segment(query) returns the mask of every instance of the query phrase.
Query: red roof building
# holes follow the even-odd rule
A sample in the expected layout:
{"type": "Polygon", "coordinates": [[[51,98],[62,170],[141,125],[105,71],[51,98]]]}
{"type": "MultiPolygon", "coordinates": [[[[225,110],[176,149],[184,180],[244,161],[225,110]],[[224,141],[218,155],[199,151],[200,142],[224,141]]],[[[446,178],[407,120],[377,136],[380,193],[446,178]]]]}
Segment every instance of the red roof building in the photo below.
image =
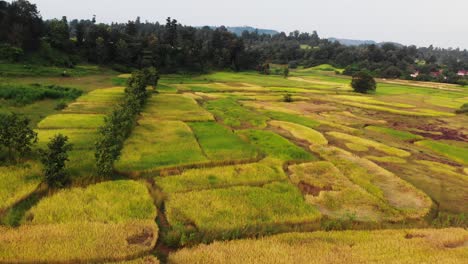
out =
{"type": "Polygon", "coordinates": [[[468,76],[468,71],[466,70],[459,70],[457,74],[459,76],[468,76]]]}

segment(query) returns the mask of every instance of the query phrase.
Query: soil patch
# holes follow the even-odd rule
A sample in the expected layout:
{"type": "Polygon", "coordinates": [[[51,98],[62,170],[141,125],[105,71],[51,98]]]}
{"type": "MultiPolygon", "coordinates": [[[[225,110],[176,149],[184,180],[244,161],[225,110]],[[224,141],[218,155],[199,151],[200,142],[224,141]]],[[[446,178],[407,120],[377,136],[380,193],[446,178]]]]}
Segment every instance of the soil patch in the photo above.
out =
{"type": "Polygon", "coordinates": [[[133,244],[141,244],[146,246],[150,246],[154,235],[151,229],[146,227],[141,231],[141,233],[134,235],[131,236],[126,239],[128,244],[132,245],[133,244]]]}
{"type": "Polygon", "coordinates": [[[323,191],[331,191],[332,189],[332,187],[328,185],[322,188],[308,184],[302,181],[297,185],[303,194],[308,194],[313,196],[317,196],[323,191]]]}

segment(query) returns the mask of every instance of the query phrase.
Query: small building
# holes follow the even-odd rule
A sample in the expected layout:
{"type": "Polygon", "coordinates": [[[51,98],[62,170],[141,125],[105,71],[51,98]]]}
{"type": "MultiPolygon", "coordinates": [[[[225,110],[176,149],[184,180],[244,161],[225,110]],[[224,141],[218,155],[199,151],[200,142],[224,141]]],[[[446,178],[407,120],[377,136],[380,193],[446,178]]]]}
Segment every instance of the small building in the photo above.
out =
{"type": "Polygon", "coordinates": [[[417,78],[419,75],[420,74],[419,71],[417,71],[412,74],[409,75],[413,78],[417,78]]]}
{"type": "Polygon", "coordinates": [[[463,76],[461,77],[468,76],[468,70],[459,70],[457,74],[459,76],[463,76]]]}
{"type": "Polygon", "coordinates": [[[430,73],[431,76],[435,78],[436,78],[442,75],[443,71],[444,70],[440,70],[438,71],[434,71],[430,73]]]}

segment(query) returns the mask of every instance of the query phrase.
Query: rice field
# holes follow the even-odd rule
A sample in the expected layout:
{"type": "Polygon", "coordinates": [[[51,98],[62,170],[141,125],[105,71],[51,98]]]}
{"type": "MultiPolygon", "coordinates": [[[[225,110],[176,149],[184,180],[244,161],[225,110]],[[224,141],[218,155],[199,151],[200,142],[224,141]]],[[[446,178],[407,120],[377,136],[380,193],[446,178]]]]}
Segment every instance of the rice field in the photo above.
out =
{"type": "Polygon", "coordinates": [[[61,224],[91,222],[112,223],[122,223],[134,220],[150,220],[156,218],[156,209],[145,185],[145,184],[132,181],[114,181],[112,182],[105,182],[90,186],[86,188],[74,188],[67,190],[62,190],[57,193],[43,199],[26,213],[23,220],[24,224],[40,225],[47,224],[61,224]]]}
{"type": "Polygon", "coordinates": [[[188,125],[180,121],[160,121],[146,118],[139,121],[139,126],[136,127],[130,137],[126,142],[120,158],[116,165],[116,169],[123,172],[142,171],[147,171],[164,168],[197,163],[203,163],[209,161],[200,147],[192,131],[188,125]]]}
{"type": "Polygon", "coordinates": [[[35,162],[26,162],[19,166],[0,166],[0,215],[4,211],[20,201],[26,198],[37,189],[42,180],[42,166],[35,162]]]}
{"type": "Polygon", "coordinates": [[[181,193],[171,193],[166,204],[166,212],[168,221],[174,228],[182,228],[181,232],[192,233],[201,241],[209,241],[216,238],[232,239],[254,234],[258,232],[262,234],[274,233],[284,229],[294,230],[294,225],[315,224],[320,218],[320,214],[317,209],[305,203],[299,191],[292,185],[288,183],[272,183],[261,187],[249,187],[245,186],[181,193]]]}
{"type": "Polygon", "coordinates": [[[183,121],[209,121],[213,120],[213,116],[208,112],[201,107],[197,103],[194,99],[190,97],[185,95],[173,94],[166,94],[162,95],[155,95],[150,98],[144,110],[143,117],[160,120],[183,121]]]}
{"type": "Polygon", "coordinates": [[[238,264],[251,263],[276,263],[280,264],[293,263],[406,263],[463,263],[468,257],[468,252],[464,246],[468,238],[468,232],[464,229],[443,229],[439,230],[433,229],[406,230],[361,231],[294,233],[278,235],[266,238],[244,240],[225,242],[218,242],[208,245],[202,245],[192,248],[187,248],[170,255],[168,263],[174,264],[189,263],[199,264],[222,263],[238,264]]]}
{"type": "MultiPolygon", "coordinates": [[[[468,236],[465,229],[402,229],[398,228],[467,227],[468,195],[467,118],[453,113],[468,97],[467,91],[459,87],[404,81],[380,80],[376,94],[363,95],[352,93],[348,77],[336,74],[329,64],[307,69],[291,69],[290,77],[260,75],[254,72],[217,72],[200,75],[162,75],[159,86],[147,104],[115,165],[115,175],[105,183],[95,172],[94,143],[105,116],[124,95],[124,87],[103,88],[102,76],[83,80],[86,93],[60,111],[37,109],[46,102],[23,108],[26,113],[35,112],[39,141],[34,150],[20,165],[0,165],[0,263],[173,263],[394,263],[461,263],[468,257],[466,247],[468,236]],[[65,166],[73,181],[72,186],[38,195],[36,190],[43,180],[42,168],[37,160],[37,148],[45,148],[50,138],[59,133],[67,136],[74,147],[65,166]],[[286,93],[292,94],[293,102],[283,102],[286,93]],[[381,229],[373,231],[352,231],[347,229],[381,229]]],[[[115,77],[114,83],[122,86],[128,75],[115,77]]]]}
{"type": "Polygon", "coordinates": [[[237,132],[240,136],[244,137],[252,144],[258,147],[260,151],[261,151],[269,157],[274,158],[280,159],[286,161],[294,160],[297,161],[307,161],[316,159],[316,157],[312,154],[292,143],[283,137],[275,133],[270,131],[258,130],[241,130],[237,132]]]}
{"type": "Polygon", "coordinates": [[[161,187],[164,192],[168,193],[197,191],[218,188],[222,188],[245,185],[258,186],[276,181],[282,181],[286,180],[286,176],[282,168],[281,160],[266,159],[257,163],[209,168],[188,170],[179,175],[164,177],[158,177],[154,179],[157,185],[161,187]]]}
{"type": "Polygon", "coordinates": [[[207,158],[213,161],[246,160],[255,158],[258,154],[255,148],[246,142],[240,139],[237,135],[227,128],[214,122],[191,122],[193,123],[188,123],[203,151],[207,158]]]}

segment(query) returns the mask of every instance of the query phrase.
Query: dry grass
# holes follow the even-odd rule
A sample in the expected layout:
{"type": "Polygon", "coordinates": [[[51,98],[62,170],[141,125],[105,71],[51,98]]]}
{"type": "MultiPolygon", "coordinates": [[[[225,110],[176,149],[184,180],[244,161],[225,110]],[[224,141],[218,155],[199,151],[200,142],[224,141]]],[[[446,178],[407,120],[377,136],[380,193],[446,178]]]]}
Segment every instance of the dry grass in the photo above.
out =
{"type": "Polygon", "coordinates": [[[284,234],[256,240],[244,240],[228,242],[216,242],[210,245],[201,245],[194,248],[184,249],[170,255],[168,263],[173,264],[185,263],[202,264],[218,263],[241,264],[268,264],[272,263],[281,264],[295,263],[299,264],[312,263],[402,263],[426,263],[441,264],[464,263],[468,257],[468,251],[465,246],[468,240],[468,231],[461,229],[444,229],[440,230],[428,229],[424,230],[397,230],[369,231],[324,232],[304,233],[296,233],[284,234]]]}

